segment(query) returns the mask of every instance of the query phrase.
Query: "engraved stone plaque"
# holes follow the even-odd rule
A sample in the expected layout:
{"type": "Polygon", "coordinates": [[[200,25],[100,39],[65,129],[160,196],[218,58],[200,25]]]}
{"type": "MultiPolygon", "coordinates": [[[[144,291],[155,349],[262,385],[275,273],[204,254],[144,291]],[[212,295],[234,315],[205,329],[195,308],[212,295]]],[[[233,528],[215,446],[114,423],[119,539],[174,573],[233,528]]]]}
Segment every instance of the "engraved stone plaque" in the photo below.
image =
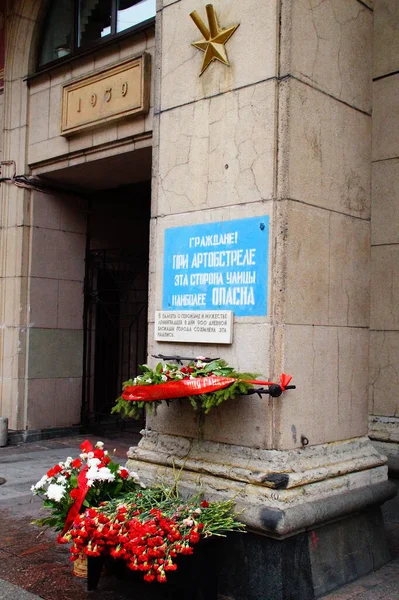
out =
{"type": "Polygon", "coordinates": [[[156,311],[155,318],[155,340],[159,341],[172,342],[209,343],[222,344],[231,344],[233,335],[233,311],[156,311]]]}
{"type": "Polygon", "coordinates": [[[150,71],[150,55],[146,52],[139,56],[102,71],[64,85],[62,95],[62,112],[61,135],[67,135],[100,125],[116,119],[120,119],[132,115],[139,115],[149,111],[150,71]]]}

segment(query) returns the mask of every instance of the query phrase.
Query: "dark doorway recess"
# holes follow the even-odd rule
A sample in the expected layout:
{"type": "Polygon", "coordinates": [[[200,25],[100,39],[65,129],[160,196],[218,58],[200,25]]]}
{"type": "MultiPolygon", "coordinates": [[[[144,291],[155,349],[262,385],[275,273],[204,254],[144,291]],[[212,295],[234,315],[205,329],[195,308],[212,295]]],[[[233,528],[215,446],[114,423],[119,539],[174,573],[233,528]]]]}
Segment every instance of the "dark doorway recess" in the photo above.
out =
{"type": "Polygon", "coordinates": [[[150,183],[146,182],[116,189],[99,192],[90,201],[87,238],[84,295],[84,347],[82,421],[83,425],[100,425],[105,426],[118,423],[123,427],[127,423],[111,413],[116,398],[120,395],[123,382],[139,374],[139,365],[146,362],[147,342],[148,278],[150,199],[150,183]]]}

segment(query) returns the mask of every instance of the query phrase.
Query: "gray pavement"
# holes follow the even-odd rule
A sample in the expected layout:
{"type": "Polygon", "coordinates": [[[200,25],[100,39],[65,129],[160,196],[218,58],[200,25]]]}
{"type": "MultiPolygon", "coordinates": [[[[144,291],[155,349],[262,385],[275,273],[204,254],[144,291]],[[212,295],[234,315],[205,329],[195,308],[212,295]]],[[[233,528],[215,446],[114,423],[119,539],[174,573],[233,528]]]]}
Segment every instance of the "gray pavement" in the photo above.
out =
{"type": "Polygon", "coordinates": [[[12,584],[0,578],[0,600],[39,600],[41,597],[33,594],[24,590],[20,587],[12,584]]]}
{"type": "MultiPolygon", "coordinates": [[[[54,544],[53,536],[48,532],[38,540],[37,533],[27,532],[31,537],[28,549],[16,547],[21,536],[18,533],[18,522],[24,533],[29,529],[29,521],[33,518],[37,518],[41,510],[41,501],[30,492],[30,487],[39,480],[48,469],[68,456],[76,457],[79,452],[79,446],[85,436],[74,437],[0,448],[0,477],[5,478],[6,482],[0,486],[0,516],[3,515],[3,523],[0,522],[0,532],[10,528],[13,521],[15,526],[14,532],[0,542],[0,600],[34,600],[42,597],[48,600],[58,600],[60,596],[52,586],[57,584],[57,577],[62,574],[64,578],[64,588],[72,578],[70,574],[70,568],[65,547],[54,544]],[[41,567],[40,560],[44,561],[44,574],[47,570],[47,575],[34,582],[28,570],[30,560],[33,574],[41,567]],[[13,568],[7,569],[4,564],[8,559],[13,568]],[[50,569],[54,569],[54,576],[49,575],[50,569]],[[29,593],[29,589],[40,594],[29,593]]],[[[385,511],[388,538],[395,558],[381,569],[366,576],[324,597],[324,600],[399,600],[399,523],[398,504],[394,502],[385,511]]],[[[116,445],[116,457],[122,464],[126,458],[127,449],[138,442],[139,436],[135,434],[118,434],[112,439],[102,439],[111,452],[116,445]]],[[[63,600],[87,598],[83,583],[74,581],[62,597],[63,600]]],[[[117,599],[130,597],[115,591],[108,584],[108,588],[95,593],[96,598],[117,599]]],[[[90,436],[91,441],[95,442],[99,438],[90,436]]]]}

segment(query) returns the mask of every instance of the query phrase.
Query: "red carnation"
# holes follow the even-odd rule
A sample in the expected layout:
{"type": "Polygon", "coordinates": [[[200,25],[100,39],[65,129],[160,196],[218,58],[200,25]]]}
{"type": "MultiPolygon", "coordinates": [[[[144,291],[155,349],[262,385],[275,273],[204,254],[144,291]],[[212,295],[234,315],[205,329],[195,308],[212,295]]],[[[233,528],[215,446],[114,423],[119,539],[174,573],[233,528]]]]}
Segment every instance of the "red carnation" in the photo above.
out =
{"type": "Polygon", "coordinates": [[[127,469],[123,468],[121,470],[120,468],[119,474],[121,478],[126,479],[129,477],[129,473],[127,469]]]}
{"type": "Polygon", "coordinates": [[[203,508],[207,508],[209,507],[209,503],[205,500],[204,499],[201,503],[201,505],[203,508]]]}
{"type": "Polygon", "coordinates": [[[95,458],[102,460],[104,456],[104,451],[98,448],[95,448],[93,452],[95,458]]]}
{"type": "Polygon", "coordinates": [[[62,467],[59,467],[61,466],[57,464],[51,469],[47,472],[47,477],[52,478],[50,477],[54,477],[54,476],[62,471],[62,467]]]}
{"type": "Polygon", "coordinates": [[[80,493],[79,489],[75,488],[71,490],[70,495],[71,498],[76,500],[79,497],[80,493]]]}
{"type": "Polygon", "coordinates": [[[82,462],[80,458],[77,458],[73,460],[71,464],[72,468],[77,468],[77,469],[81,468],[82,464],[82,462]]]}
{"type": "Polygon", "coordinates": [[[88,453],[93,451],[93,447],[90,441],[86,440],[80,445],[80,447],[83,453],[88,453]]]}

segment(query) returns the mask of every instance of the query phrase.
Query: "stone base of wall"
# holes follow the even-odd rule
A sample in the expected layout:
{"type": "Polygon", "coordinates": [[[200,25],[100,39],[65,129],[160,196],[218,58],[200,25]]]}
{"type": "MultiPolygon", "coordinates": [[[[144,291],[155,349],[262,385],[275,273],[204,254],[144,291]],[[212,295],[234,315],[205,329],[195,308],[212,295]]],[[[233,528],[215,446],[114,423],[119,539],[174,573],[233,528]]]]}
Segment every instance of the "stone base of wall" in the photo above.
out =
{"type": "Polygon", "coordinates": [[[386,457],[379,454],[367,437],[286,451],[264,450],[203,441],[144,430],[143,437],[138,446],[129,450],[127,466],[136,471],[145,482],[152,482],[161,480],[172,483],[178,475],[181,492],[189,494],[196,493],[202,489],[208,499],[214,500],[234,498],[238,510],[243,511],[242,520],[253,530],[274,538],[281,539],[334,519],[339,519],[370,506],[383,503],[395,494],[395,488],[387,480],[386,457]]]}
{"type": "MultiPolygon", "coordinates": [[[[384,442],[395,443],[399,449],[399,417],[391,417],[371,415],[369,418],[369,435],[371,439],[384,442]]],[[[399,454],[399,450],[395,453],[399,454]]]]}
{"type": "Polygon", "coordinates": [[[217,559],[219,564],[218,595],[219,600],[310,600],[320,597],[341,586],[377,569],[390,560],[381,512],[377,506],[345,519],[302,533],[281,541],[250,533],[246,534],[232,534],[218,545],[217,559]]]}

